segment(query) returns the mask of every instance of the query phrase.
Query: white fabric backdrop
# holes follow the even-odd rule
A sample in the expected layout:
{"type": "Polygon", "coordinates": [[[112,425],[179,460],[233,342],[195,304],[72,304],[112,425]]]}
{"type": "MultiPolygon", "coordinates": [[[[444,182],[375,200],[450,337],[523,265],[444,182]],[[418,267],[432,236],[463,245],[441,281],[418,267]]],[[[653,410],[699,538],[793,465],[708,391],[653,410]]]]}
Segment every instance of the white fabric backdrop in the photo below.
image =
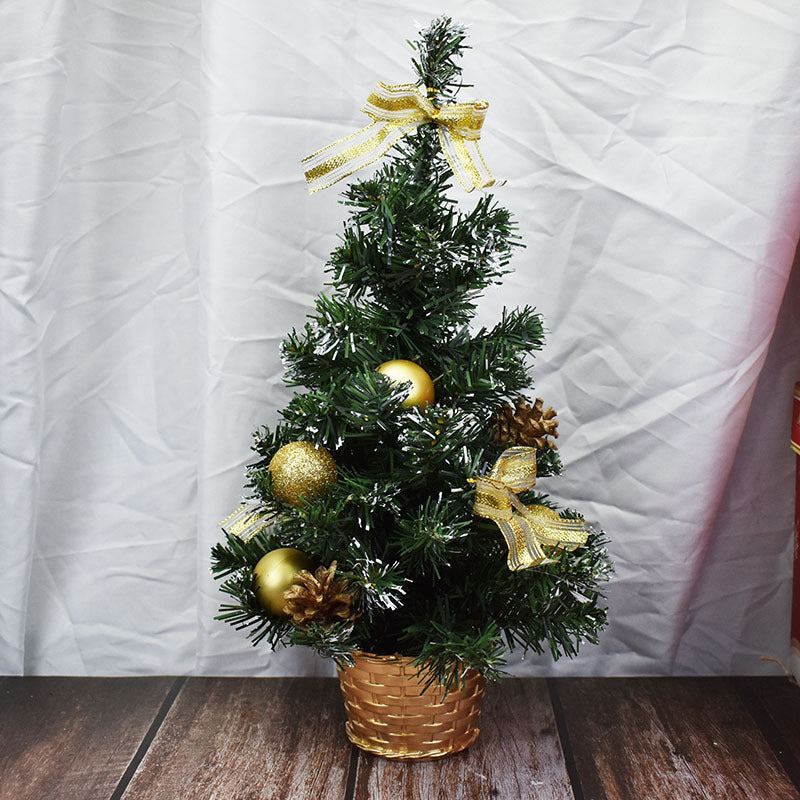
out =
{"type": "MultiPolygon", "coordinates": [[[[253,429],[272,421],[290,396],[281,381],[278,342],[310,310],[344,215],[335,189],[308,197],[298,159],[364,123],[358,108],[375,82],[410,80],[408,39],[432,14],[420,1],[267,3],[262,0],[96,0],[8,0],[0,6],[0,332],[0,672],[81,674],[198,673],[233,674],[331,674],[332,666],[305,652],[258,650],[213,617],[221,597],[208,572],[208,550],[219,534],[215,524],[238,503],[253,429]]],[[[518,217],[526,245],[506,283],[486,296],[478,322],[492,324],[504,305],[535,304],[552,332],[535,368],[538,393],[559,410],[566,474],[547,488],[608,530],[617,571],[608,593],[612,621],[600,646],[554,666],[545,658],[514,665],[515,672],[533,674],[751,673],[775,669],[758,658],[788,654],[793,462],[787,443],[792,381],[800,377],[797,269],[772,338],[800,229],[800,23],[793,0],[611,1],[442,0],[438,8],[471,27],[464,97],[485,97],[492,102],[481,146],[493,172],[510,179],[497,196],[518,217]]]]}

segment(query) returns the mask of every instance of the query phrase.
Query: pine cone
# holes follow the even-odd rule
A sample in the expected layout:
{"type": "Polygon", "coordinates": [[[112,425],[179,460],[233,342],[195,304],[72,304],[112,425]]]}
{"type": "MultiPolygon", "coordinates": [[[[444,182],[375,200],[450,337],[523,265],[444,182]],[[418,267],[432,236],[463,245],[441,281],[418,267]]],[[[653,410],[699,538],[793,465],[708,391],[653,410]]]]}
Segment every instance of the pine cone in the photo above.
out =
{"type": "Polygon", "coordinates": [[[304,627],[313,622],[326,623],[342,620],[352,621],[358,616],[353,607],[354,596],[347,592],[345,583],[334,578],[337,562],[333,561],[329,567],[320,566],[313,575],[308,570],[300,570],[295,577],[295,583],[283,592],[285,603],[283,611],[296,626],[304,627]]]}
{"type": "Polygon", "coordinates": [[[499,412],[495,421],[494,440],[509,446],[519,445],[533,447],[542,450],[549,448],[557,449],[557,445],[549,437],[558,438],[556,412],[550,407],[543,410],[543,399],[537,398],[532,406],[523,398],[518,398],[515,409],[507,402],[499,412]]]}

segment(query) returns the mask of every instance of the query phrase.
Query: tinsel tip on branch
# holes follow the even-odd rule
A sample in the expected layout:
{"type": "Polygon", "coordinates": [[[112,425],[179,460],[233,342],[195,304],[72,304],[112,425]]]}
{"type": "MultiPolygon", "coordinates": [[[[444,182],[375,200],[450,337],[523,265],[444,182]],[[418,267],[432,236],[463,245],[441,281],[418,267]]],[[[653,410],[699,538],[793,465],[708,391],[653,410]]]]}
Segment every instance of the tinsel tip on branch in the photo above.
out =
{"type": "Polygon", "coordinates": [[[452,18],[443,15],[433,20],[426,28],[419,31],[417,40],[410,43],[418,55],[411,60],[418,77],[418,85],[431,90],[429,99],[437,106],[441,106],[444,101],[453,103],[460,88],[472,86],[461,81],[462,67],[458,61],[466,49],[471,49],[464,42],[467,36],[466,27],[453,22],[452,18]]]}

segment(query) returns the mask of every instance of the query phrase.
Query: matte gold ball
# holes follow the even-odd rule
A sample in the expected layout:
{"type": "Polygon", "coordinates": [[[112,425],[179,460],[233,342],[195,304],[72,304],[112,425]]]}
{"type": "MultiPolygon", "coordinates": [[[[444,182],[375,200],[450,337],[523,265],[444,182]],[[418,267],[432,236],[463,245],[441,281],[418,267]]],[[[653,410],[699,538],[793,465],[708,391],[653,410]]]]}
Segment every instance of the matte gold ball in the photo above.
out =
{"type": "Polygon", "coordinates": [[[296,441],[283,446],[275,453],[270,462],[269,469],[271,474],[273,494],[285,503],[298,507],[307,501],[311,501],[328,493],[337,479],[337,467],[333,458],[326,449],[307,441],[296,441]]]}
{"type": "Polygon", "coordinates": [[[284,601],[283,592],[294,583],[297,574],[301,569],[311,570],[314,566],[312,559],[301,551],[293,548],[279,548],[268,553],[259,560],[254,568],[256,595],[261,605],[270,613],[276,616],[283,616],[284,601]]]}
{"type": "Polygon", "coordinates": [[[394,383],[401,383],[412,382],[409,392],[402,406],[409,407],[417,406],[423,411],[428,404],[434,403],[434,385],[428,373],[416,363],[406,360],[397,359],[385,362],[378,366],[377,370],[388,377],[394,383]]]}

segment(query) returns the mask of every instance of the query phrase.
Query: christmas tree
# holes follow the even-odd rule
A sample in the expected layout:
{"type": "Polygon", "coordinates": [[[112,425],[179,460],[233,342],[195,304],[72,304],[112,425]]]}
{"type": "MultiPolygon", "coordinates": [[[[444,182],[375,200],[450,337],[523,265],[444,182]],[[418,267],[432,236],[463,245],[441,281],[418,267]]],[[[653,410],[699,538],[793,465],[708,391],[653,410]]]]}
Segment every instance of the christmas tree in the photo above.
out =
{"type": "Polygon", "coordinates": [[[560,473],[555,414],[532,397],[531,354],[543,346],[543,321],[531,306],[505,311],[494,327],[477,329],[472,323],[480,293],[508,272],[512,253],[521,246],[511,214],[486,193],[466,212],[449,195],[455,170],[442,151],[438,110],[452,108],[462,84],[458,61],[466,47],[464,30],[445,17],[434,20],[412,46],[420,96],[429,100],[428,119],[400,137],[373,177],[352,182],[342,194],[350,217],[325,269],[331,278],[303,329],[290,332],[282,345],[287,383],[295,392],[275,429],[263,428],[255,436],[256,461],[247,468],[251,501],[224,527],[227,539],[212,549],[212,568],[228,598],[217,617],[247,631],[254,643],[305,645],[345,665],[354,651],[411,655],[429,678],[450,687],[471,666],[489,679],[500,677],[510,647],[574,657],[581,641],[595,642],[607,619],[598,588],[610,571],[602,532],[586,527],[577,511],[557,509],[533,482],[560,473]]]}

